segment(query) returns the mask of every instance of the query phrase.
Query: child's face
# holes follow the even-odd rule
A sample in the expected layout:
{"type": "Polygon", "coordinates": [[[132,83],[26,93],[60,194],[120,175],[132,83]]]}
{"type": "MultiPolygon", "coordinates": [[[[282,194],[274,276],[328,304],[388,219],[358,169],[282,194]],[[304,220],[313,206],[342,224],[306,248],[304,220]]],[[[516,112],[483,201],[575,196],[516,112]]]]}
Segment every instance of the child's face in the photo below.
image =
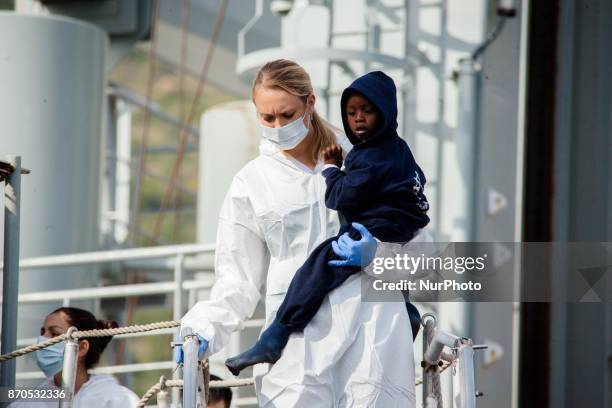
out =
{"type": "Polygon", "coordinates": [[[353,134],[361,141],[365,141],[374,135],[378,129],[380,118],[376,107],[362,95],[358,94],[352,94],[347,101],[346,110],[347,118],[349,126],[353,134]]]}

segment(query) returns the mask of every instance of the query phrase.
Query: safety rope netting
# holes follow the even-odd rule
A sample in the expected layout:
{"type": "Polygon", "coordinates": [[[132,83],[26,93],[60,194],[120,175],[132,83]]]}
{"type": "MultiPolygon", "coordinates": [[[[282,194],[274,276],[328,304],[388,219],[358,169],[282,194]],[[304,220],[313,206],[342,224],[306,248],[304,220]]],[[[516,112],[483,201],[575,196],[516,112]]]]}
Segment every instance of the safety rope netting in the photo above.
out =
{"type": "MultiPolygon", "coordinates": [[[[139,333],[162,329],[180,327],[180,321],[164,321],[147,324],[137,325],[108,329],[99,329],[73,332],[71,336],[74,339],[78,339],[98,337],[106,337],[124,334],[139,333]]],[[[64,341],[68,338],[68,334],[63,334],[45,341],[27,346],[6,354],[0,356],[0,362],[11,360],[64,341]]],[[[153,386],[144,394],[139,403],[138,407],[144,407],[146,402],[152,397],[161,391],[165,387],[183,387],[183,380],[164,380],[163,384],[159,383],[153,386]]],[[[235,387],[247,386],[254,384],[254,378],[241,379],[218,381],[211,381],[208,386],[210,388],[235,387]]]]}
{"type": "MultiPolygon", "coordinates": [[[[122,327],[109,329],[98,329],[83,331],[76,331],[72,334],[72,338],[77,339],[97,337],[105,337],[124,334],[146,332],[161,329],[179,327],[181,321],[164,321],[154,323],[122,327]]],[[[0,356],[0,363],[9,360],[25,355],[61,342],[67,340],[67,334],[63,334],[40,343],[33,344],[0,356]]]]}

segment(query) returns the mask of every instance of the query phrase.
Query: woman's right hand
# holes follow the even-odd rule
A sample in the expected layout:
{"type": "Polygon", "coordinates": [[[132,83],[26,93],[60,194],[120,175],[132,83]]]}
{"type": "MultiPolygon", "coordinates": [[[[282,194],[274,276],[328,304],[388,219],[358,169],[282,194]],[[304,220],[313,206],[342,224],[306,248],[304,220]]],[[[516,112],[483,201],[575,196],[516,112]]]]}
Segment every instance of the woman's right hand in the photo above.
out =
{"type": "Polygon", "coordinates": [[[325,164],[332,164],[341,167],[343,161],[342,152],[342,148],[338,145],[334,144],[323,149],[321,154],[322,154],[325,164]]]}
{"type": "MultiPolygon", "coordinates": [[[[199,335],[197,335],[199,341],[198,354],[198,360],[202,360],[206,351],[208,347],[209,342],[199,335]]],[[[184,359],[184,354],[182,346],[175,347],[175,362],[178,364],[182,364],[184,359]]],[[[178,338],[178,342],[182,343],[182,338],[180,335],[178,338]]]]}

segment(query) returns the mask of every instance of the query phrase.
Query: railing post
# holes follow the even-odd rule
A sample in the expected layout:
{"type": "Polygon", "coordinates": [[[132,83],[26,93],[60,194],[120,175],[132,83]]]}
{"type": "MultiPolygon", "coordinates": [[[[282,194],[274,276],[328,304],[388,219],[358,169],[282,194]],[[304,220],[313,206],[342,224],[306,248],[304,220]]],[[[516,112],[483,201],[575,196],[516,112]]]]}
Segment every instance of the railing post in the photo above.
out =
{"type": "Polygon", "coordinates": [[[201,378],[201,373],[197,373],[201,368],[198,359],[198,355],[199,339],[189,326],[182,329],[182,345],[184,354],[183,373],[183,408],[197,408],[198,392],[198,378],[201,378]]]}
{"type": "Polygon", "coordinates": [[[75,389],[78,353],[79,345],[78,340],[73,337],[73,333],[78,329],[75,327],[70,327],[66,334],[67,338],[65,344],[63,365],[62,374],[62,389],[65,393],[65,398],[60,401],[59,408],[72,408],[75,389]]]}
{"type": "MultiPolygon", "coordinates": [[[[20,212],[21,161],[21,156],[9,156],[7,160],[14,170],[7,176],[4,190],[5,194],[4,227],[4,253],[2,315],[1,354],[5,354],[15,350],[17,338],[19,269],[20,212]]],[[[15,380],[16,360],[9,360],[0,365],[0,385],[4,387],[15,387],[15,380]]]]}
{"type": "Polygon", "coordinates": [[[471,340],[463,338],[458,341],[457,360],[457,374],[455,377],[455,388],[459,394],[459,398],[454,400],[459,403],[457,408],[475,408],[476,404],[476,391],[474,377],[474,351],[471,340]]]}
{"type": "MultiPolygon", "coordinates": [[[[184,253],[177,253],[176,255],[174,267],[174,285],[175,283],[173,299],[173,320],[180,320],[182,316],[183,302],[183,294],[182,287],[184,279],[183,273],[184,269],[184,253]]],[[[172,388],[172,402],[175,407],[178,407],[180,397],[179,388],[172,388]]],[[[173,374],[173,379],[179,379],[179,373],[175,371],[173,374]]],[[[180,329],[176,329],[178,334],[180,329]]]]}
{"type": "Polygon", "coordinates": [[[182,287],[184,279],[184,257],[185,257],[183,253],[178,253],[176,256],[174,270],[174,281],[175,285],[174,298],[174,305],[173,316],[174,320],[180,320],[182,316],[183,312],[183,289],[182,287]]]}

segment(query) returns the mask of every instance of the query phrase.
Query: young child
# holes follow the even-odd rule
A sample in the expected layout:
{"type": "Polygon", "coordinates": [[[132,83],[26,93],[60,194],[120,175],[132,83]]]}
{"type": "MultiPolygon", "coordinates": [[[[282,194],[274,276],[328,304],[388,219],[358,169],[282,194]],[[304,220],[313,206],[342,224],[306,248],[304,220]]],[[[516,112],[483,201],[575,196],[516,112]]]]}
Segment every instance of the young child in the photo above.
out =
{"type": "Polygon", "coordinates": [[[411,240],[417,231],[428,224],[429,218],[426,213],[429,206],[423,191],[425,179],[408,146],[397,134],[397,113],[396,88],[393,80],[382,72],[376,70],[355,80],[342,94],[341,109],[343,124],[347,136],[354,146],[346,158],[344,171],[339,168],[342,163],[341,148],[335,145],[324,150],[323,154],[326,166],[322,173],[326,180],[327,187],[325,197],[327,207],[338,211],[348,224],[342,225],[338,235],[323,242],[314,250],[293,278],[275,319],[252,348],[226,361],[226,366],[235,375],[248,366],[261,362],[274,363],[279,359],[291,333],[303,330],[317,312],[327,294],[339,286],[351,275],[361,270],[358,266],[329,266],[328,261],[338,258],[333,251],[332,244],[346,232],[353,239],[360,240],[360,233],[351,223],[360,223],[380,241],[405,243],[411,240]]]}

